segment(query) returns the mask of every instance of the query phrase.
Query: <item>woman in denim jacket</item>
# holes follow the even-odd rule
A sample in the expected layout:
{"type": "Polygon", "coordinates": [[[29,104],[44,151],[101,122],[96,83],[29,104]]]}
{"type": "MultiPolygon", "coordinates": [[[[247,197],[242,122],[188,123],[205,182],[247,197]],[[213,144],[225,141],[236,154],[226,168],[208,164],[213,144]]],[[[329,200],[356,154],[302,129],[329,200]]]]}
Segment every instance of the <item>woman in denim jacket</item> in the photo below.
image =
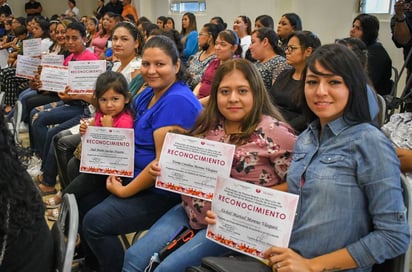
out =
{"type": "MultiPolygon", "coordinates": [[[[395,257],[407,251],[410,240],[410,236],[400,182],[399,162],[394,149],[390,142],[380,130],[372,125],[367,102],[367,80],[360,63],[354,53],[342,45],[335,44],[322,46],[315,51],[308,61],[303,75],[304,89],[301,93],[301,102],[312,122],[307,129],[300,134],[294,147],[292,162],[287,175],[288,191],[299,195],[299,202],[290,241],[289,248],[271,247],[264,253],[273,270],[278,272],[295,271],[371,271],[373,265],[395,257]]],[[[212,223],[216,221],[215,215],[209,211],[207,215],[207,222],[212,223]]]]}
{"type": "Polygon", "coordinates": [[[314,52],[308,62],[304,77],[304,92],[302,92],[302,104],[313,121],[299,137],[294,148],[293,160],[287,176],[288,190],[300,197],[289,248],[272,247],[265,252],[270,265],[279,271],[371,271],[373,265],[395,257],[405,252],[409,246],[410,236],[400,182],[399,162],[394,149],[390,142],[380,130],[372,125],[367,104],[366,77],[356,56],[345,47],[340,45],[325,45],[314,52]]]}

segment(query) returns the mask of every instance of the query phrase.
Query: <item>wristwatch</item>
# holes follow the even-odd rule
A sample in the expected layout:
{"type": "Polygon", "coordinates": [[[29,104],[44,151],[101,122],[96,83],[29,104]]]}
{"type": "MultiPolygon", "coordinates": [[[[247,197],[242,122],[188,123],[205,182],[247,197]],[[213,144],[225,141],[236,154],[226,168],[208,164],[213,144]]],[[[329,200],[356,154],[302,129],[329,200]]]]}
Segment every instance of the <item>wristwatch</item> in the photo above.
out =
{"type": "Polygon", "coordinates": [[[399,18],[395,17],[395,21],[398,22],[404,22],[406,20],[406,16],[404,14],[402,19],[397,19],[399,18]]]}

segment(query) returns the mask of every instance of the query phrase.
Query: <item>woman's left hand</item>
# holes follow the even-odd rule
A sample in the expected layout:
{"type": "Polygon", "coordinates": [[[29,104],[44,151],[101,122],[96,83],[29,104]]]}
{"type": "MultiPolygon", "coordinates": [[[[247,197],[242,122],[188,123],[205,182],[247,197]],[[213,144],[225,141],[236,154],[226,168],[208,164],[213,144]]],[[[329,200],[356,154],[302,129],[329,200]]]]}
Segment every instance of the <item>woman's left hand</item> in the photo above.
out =
{"type": "Polygon", "coordinates": [[[290,272],[294,271],[305,272],[311,272],[312,270],[309,259],[306,259],[292,250],[288,248],[282,248],[273,246],[264,252],[264,257],[269,261],[268,265],[272,268],[273,271],[282,272],[290,272]]]}
{"type": "Polygon", "coordinates": [[[106,181],[106,187],[108,191],[115,195],[122,198],[124,187],[122,183],[122,179],[120,177],[116,176],[109,176],[106,181]]]}

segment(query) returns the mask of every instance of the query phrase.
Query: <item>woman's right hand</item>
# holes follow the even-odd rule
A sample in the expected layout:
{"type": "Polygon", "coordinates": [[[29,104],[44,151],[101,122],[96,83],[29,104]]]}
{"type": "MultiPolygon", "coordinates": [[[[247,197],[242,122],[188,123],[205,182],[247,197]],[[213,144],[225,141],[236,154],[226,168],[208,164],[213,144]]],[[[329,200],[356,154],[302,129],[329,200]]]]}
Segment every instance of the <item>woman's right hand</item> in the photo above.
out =
{"type": "Polygon", "coordinates": [[[149,173],[152,177],[156,178],[161,175],[160,168],[157,160],[154,160],[150,165],[149,169],[149,173]]]}
{"type": "Polygon", "coordinates": [[[216,215],[212,210],[208,210],[206,213],[205,221],[209,224],[212,225],[216,224],[216,215]]]}

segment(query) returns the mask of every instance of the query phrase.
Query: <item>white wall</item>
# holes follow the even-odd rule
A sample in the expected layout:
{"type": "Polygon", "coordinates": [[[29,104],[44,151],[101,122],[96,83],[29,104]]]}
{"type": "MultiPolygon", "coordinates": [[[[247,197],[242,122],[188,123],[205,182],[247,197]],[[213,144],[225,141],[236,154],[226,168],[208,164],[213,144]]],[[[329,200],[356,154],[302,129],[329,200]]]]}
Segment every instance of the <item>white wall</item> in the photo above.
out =
{"type": "MultiPolygon", "coordinates": [[[[333,42],[335,38],[340,38],[348,36],[349,31],[353,18],[358,14],[357,9],[359,0],[258,0],[207,0],[207,10],[206,14],[197,16],[198,28],[209,21],[212,16],[221,16],[228,24],[231,29],[234,19],[239,15],[246,15],[250,17],[252,21],[259,15],[264,14],[272,15],[276,23],[282,14],[288,12],[295,12],[301,16],[304,29],[313,31],[318,35],[323,43],[329,43],[333,42]]],[[[379,15],[380,23],[380,33],[379,38],[388,52],[392,59],[394,66],[400,69],[403,63],[402,53],[401,49],[396,48],[391,40],[391,35],[389,25],[390,15],[379,15]]],[[[165,15],[169,16],[168,11],[168,0],[132,0],[137,9],[139,16],[145,16],[154,21],[158,16],[165,15]]],[[[44,11],[44,15],[49,16],[56,13],[63,13],[67,7],[67,0],[37,0],[42,3],[44,11]]],[[[96,0],[77,0],[77,5],[80,10],[82,15],[90,15],[96,6],[96,0]]],[[[24,3],[29,0],[9,0],[9,4],[12,6],[13,10],[16,15],[24,16],[24,3]]],[[[177,29],[180,30],[181,23],[181,15],[174,15],[177,29]]],[[[399,89],[404,88],[402,83],[399,89]]],[[[400,80],[403,84],[404,79],[400,80]]]]}

